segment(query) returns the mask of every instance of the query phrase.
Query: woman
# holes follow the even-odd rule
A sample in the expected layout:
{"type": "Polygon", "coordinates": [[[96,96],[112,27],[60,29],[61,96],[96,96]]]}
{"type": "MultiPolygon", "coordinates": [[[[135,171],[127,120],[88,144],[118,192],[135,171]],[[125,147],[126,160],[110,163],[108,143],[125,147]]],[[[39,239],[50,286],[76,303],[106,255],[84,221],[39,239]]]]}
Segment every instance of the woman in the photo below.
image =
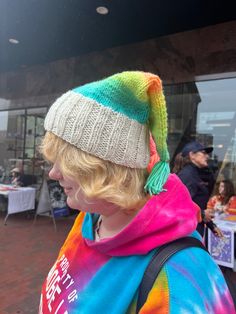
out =
{"type": "MultiPolygon", "coordinates": [[[[187,235],[197,237],[198,233],[193,233],[197,223],[197,207],[192,201],[185,187],[175,175],[169,175],[167,141],[167,120],[165,100],[160,79],[155,74],[140,72],[123,72],[99,81],[84,85],[64,94],[52,105],[45,119],[46,134],[42,144],[42,151],[46,159],[53,164],[49,174],[52,179],[58,180],[67,195],[68,206],[82,210],[62,247],[58,257],[43,286],[40,305],[40,313],[94,313],[108,314],[135,313],[139,286],[146,268],[157,248],[163,244],[187,235]],[[159,156],[148,177],[146,169],[150,158],[149,145],[150,131],[155,142],[159,156]]],[[[207,253],[196,248],[189,248],[177,254],[167,263],[158,277],[140,313],[235,313],[232,300],[223,277],[218,267],[207,253]]]]}
{"type": "Polygon", "coordinates": [[[215,212],[220,214],[225,212],[226,213],[236,214],[236,196],[234,196],[234,186],[231,180],[223,180],[219,182],[218,187],[218,194],[215,195],[210,198],[207,204],[207,208],[213,210],[215,212]]]}
{"type": "Polygon", "coordinates": [[[236,215],[236,196],[232,196],[229,200],[229,201],[226,207],[226,213],[230,214],[231,215],[236,215]]]}
{"type": "Polygon", "coordinates": [[[200,234],[204,237],[205,225],[206,224],[216,236],[222,237],[223,235],[220,229],[213,223],[212,219],[214,216],[211,210],[206,210],[209,197],[209,188],[212,184],[212,176],[208,173],[201,171],[206,168],[207,168],[208,164],[209,155],[208,154],[212,152],[213,148],[211,147],[204,147],[200,142],[193,141],[187,144],[186,144],[181,153],[178,154],[175,158],[175,162],[173,170],[178,176],[188,189],[193,201],[200,207],[201,211],[202,221],[198,224],[197,229],[200,234]]]}

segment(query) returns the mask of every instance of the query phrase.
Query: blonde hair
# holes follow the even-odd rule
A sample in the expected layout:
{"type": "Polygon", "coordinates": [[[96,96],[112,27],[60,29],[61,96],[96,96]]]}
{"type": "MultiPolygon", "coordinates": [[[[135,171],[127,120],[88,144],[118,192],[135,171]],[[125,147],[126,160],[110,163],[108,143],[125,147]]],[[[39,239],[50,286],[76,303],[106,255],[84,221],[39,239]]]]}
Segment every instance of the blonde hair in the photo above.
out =
{"type": "Polygon", "coordinates": [[[112,163],[110,161],[106,161],[87,153],[67,142],[50,132],[47,132],[42,141],[40,149],[46,160],[53,163],[57,160],[60,164],[60,169],[63,174],[76,180],[77,181],[86,197],[103,199],[120,207],[129,211],[137,209],[146,197],[144,190],[144,186],[148,172],[144,169],[140,169],[130,168],[112,163]]]}

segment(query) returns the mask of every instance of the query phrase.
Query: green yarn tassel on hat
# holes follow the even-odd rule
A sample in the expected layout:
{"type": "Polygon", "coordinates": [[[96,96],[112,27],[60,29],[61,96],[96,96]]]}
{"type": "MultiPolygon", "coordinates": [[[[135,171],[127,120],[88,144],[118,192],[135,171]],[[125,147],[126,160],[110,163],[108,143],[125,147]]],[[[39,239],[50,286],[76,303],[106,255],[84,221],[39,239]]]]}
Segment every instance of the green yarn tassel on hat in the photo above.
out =
{"type": "Polygon", "coordinates": [[[163,185],[166,183],[169,173],[170,175],[170,171],[169,164],[165,161],[158,161],[160,162],[156,163],[147,179],[145,187],[144,186],[145,191],[149,193],[150,195],[154,195],[158,194],[163,191],[166,191],[166,189],[163,189],[163,185]]]}
{"type": "Polygon", "coordinates": [[[163,191],[167,191],[163,187],[167,180],[170,173],[169,162],[169,154],[167,146],[167,111],[165,98],[163,92],[162,83],[159,77],[150,77],[150,83],[148,91],[150,107],[149,122],[149,128],[153,138],[156,145],[157,152],[160,158],[160,161],[156,163],[147,179],[146,184],[144,188],[150,195],[154,195],[158,194],[163,191]]]}

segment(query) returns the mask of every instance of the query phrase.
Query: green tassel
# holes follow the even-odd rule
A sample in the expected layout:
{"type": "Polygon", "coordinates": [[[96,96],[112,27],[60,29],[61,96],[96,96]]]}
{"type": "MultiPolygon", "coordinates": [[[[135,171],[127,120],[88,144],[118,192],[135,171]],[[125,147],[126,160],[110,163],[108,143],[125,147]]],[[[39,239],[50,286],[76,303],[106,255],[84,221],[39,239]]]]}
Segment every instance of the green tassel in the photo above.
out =
{"type": "Polygon", "coordinates": [[[144,188],[146,192],[147,192],[151,195],[155,195],[158,194],[163,191],[166,191],[166,189],[163,189],[163,187],[167,180],[169,173],[170,175],[170,170],[169,165],[168,163],[164,161],[159,161],[161,162],[156,163],[152,170],[147,179],[146,184],[144,188]]]}

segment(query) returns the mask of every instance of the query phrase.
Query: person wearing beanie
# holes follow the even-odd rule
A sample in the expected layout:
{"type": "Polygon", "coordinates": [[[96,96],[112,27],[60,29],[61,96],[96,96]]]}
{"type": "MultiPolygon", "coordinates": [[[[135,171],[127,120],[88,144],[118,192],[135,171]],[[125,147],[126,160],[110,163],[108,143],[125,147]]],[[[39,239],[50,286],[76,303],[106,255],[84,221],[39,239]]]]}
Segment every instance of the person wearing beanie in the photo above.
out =
{"type": "MultiPolygon", "coordinates": [[[[161,79],[154,74],[136,71],[119,73],[96,82],[89,83],[69,91],[58,98],[48,111],[45,120],[46,133],[41,146],[41,150],[46,160],[52,164],[49,176],[60,183],[66,193],[68,206],[81,210],[44,283],[42,289],[39,312],[44,314],[53,313],[109,314],[136,313],[139,286],[147,266],[156,251],[162,245],[185,236],[201,238],[196,231],[198,207],[192,200],[187,189],[175,174],[170,174],[167,141],[167,112],[161,79]],[[150,163],[150,146],[157,150],[156,163],[150,163]],[[151,137],[156,145],[149,141],[151,137]]],[[[165,265],[155,281],[146,301],[139,312],[143,314],[154,313],[235,313],[232,299],[224,279],[218,267],[207,252],[194,248],[188,248],[174,255],[165,265]]]]}

